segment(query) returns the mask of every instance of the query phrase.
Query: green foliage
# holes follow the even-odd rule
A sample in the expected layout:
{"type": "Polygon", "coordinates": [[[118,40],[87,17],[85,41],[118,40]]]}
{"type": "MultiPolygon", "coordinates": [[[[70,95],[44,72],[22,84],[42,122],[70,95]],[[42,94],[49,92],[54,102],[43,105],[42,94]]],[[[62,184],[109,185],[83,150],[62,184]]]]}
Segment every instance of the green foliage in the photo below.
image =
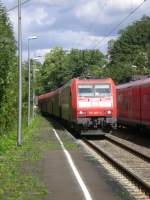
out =
{"type": "Polygon", "coordinates": [[[90,75],[92,76],[97,75],[95,72],[96,69],[98,73],[98,77],[100,75],[100,71],[101,67],[105,64],[105,58],[103,54],[98,50],[84,50],[72,49],[70,53],[68,55],[68,67],[70,71],[71,77],[71,78],[76,77],[78,77],[84,75],[90,75]]]}
{"type": "Polygon", "coordinates": [[[141,20],[134,23],[126,28],[120,32],[121,34],[118,40],[109,42],[109,47],[108,51],[110,56],[111,61],[106,72],[110,75],[118,82],[124,82],[127,80],[131,79],[133,75],[142,75],[149,74],[150,72],[150,17],[149,17],[144,16],[141,20]]]}
{"type": "Polygon", "coordinates": [[[106,68],[104,72],[105,76],[112,77],[114,81],[115,80],[118,83],[122,83],[130,81],[131,78],[134,74],[133,69],[129,66],[127,64],[121,63],[120,64],[113,66],[113,65],[106,68]]]}
{"type": "MultiPolygon", "coordinates": [[[[33,92],[33,88],[36,92],[36,94],[39,94],[42,89],[41,83],[41,79],[42,65],[41,63],[35,60],[32,60],[31,58],[31,78],[32,76],[31,81],[31,93],[33,92]]],[[[26,80],[28,79],[26,76],[26,80]]]]}
{"type": "MultiPolygon", "coordinates": [[[[16,53],[16,44],[13,33],[12,26],[7,16],[6,9],[0,4],[0,135],[6,134],[11,128],[13,128],[17,121],[17,117],[18,93],[18,67],[16,53]]],[[[26,83],[25,79],[26,73],[26,69],[24,65],[23,68],[23,117],[26,111],[26,83]]]]}
{"type": "Polygon", "coordinates": [[[42,80],[43,89],[44,91],[48,91],[53,88],[57,88],[59,86],[64,82],[64,78],[66,71],[66,58],[67,56],[65,52],[62,48],[55,48],[50,51],[50,53],[46,54],[45,61],[41,70],[41,74],[42,80]]]}
{"type": "Polygon", "coordinates": [[[42,123],[43,125],[44,120],[38,117],[34,122],[33,120],[29,129],[25,128],[23,131],[22,140],[23,138],[23,144],[20,148],[16,146],[16,131],[12,131],[7,137],[4,135],[2,136],[0,146],[0,186],[1,184],[0,193],[0,199],[3,200],[9,199],[14,200],[24,199],[27,200],[39,200],[44,198],[47,194],[47,190],[45,186],[39,176],[38,162],[42,159],[44,151],[48,148],[49,142],[43,135],[40,129],[42,123]]]}
{"type": "Polygon", "coordinates": [[[61,86],[69,80],[76,77],[83,76],[87,76],[98,77],[102,76],[102,66],[106,63],[104,55],[98,50],[83,50],[73,49],[70,51],[66,51],[61,48],[55,47],[57,48],[52,49],[46,56],[45,61],[42,68],[41,69],[40,74],[41,78],[41,82],[40,84],[38,83],[40,90],[37,91],[40,93],[45,92],[50,90],[55,89],[61,86]]]}
{"type": "Polygon", "coordinates": [[[17,108],[16,110],[17,97],[16,90],[17,92],[16,77],[17,79],[16,60],[16,47],[12,29],[12,27],[7,16],[5,9],[0,4],[0,134],[1,134],[7,131],[7,130],[13,123],[15,119],[17,108]]]}

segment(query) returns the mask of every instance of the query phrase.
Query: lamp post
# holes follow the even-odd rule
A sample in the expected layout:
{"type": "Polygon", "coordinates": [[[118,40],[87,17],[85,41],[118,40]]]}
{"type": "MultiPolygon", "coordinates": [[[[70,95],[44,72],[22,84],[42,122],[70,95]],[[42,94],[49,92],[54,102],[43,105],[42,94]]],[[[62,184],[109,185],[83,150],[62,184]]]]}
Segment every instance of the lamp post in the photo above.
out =
{"type": "Polygon", "coordinates": [[[17,141],[17,145],[20,146],[21,144],[22,127],[22,38],[21,21],[21,0],[18,0],[18,130],[17,141]]]}
{"type": "MultiPolygon", "coordinates": [[[[33,76],[33,107],[32,116],[34,119],[35,115],[35,72],[37,71],[34,66],[34,62],[33,64],[33,72],[32,70],[33,76]]],[[[39,60],[40,57],[42,57],[42,56],[38,56],[32,59],[35,60],[33,61],[39,60]]]]}
{"type": "Polygon", "coordinates": [[[27,124],[29,127],[30,121],[30,103],[31,99],[30,94],[31,83],[30,76],[30,40],[38,39],[37,38],[37,36],[31,36],[33,37],[28,37],[28,104],[27,119],[27,124]]]}

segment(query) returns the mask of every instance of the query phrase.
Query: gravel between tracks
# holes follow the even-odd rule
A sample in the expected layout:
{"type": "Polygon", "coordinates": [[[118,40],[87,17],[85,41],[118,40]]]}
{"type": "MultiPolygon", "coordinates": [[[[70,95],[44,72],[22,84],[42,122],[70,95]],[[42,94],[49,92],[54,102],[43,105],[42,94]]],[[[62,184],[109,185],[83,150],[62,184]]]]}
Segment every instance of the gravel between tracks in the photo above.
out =
{"type": "Polygon", "coordinates": [[[132,133],[116,131],[109,135],[106,136],[110,137],[109,136],[115,139],[117,138],[118,142],[119,140],[120,142],[125,144],[130,147],[135,149],[136,150],[140,152],[146,156],[150,158],[150,139],[146,134],[141,135],[133,132],[132,133]]]}
{"type": "Polygon", "coordinates": [[[94,141],[94,144],[101,147],[104,151],[110,154],[114,159],[119,160],[119,162],[127,168],[130,169],[131,172],[135,174],[144,181],[148,184],[150,185],[150,163],[146,162],[129,152],[128,152],[120,147],[117,146],[106,140],[102,140],[100,141],[94,141]]]}

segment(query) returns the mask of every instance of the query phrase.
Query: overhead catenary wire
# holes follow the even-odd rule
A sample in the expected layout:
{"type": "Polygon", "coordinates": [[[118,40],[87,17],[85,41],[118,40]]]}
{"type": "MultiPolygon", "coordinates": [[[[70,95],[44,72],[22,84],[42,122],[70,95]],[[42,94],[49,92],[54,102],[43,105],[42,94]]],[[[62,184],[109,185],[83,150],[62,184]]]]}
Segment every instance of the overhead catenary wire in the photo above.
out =
{"type": "MultiPolygon", "coordinates": [[[[120,25],[124,23],[127,19],[139,9],[147,0],[143,0],[145,1],[141,1],[143,2],[141,3],[135,8],[124,18],[114,27],[109,31],[107,35],[103,37],[100,41],[97,41],[96,45],[92,48],[90,49],[95,49],[99,47],[107,38],[109,36],[119,27],[120,27],[120,25]]],[[[89,62],[90,63],[92,59],[92,54],[90,59],[89,62]]]]}
{"type": "Polygon", "coordinates": [[[96,48],[106,40],[107,38],[108,37],[119,27],[132,15],[144,4],[147,0],[142,1],[136,8],[135,8],[125,17],[115,26],[108,32],[106,36],[105,36],[99,41],[97,43],[93,48],[96,48]]]}
{"type": "MultiPolygon", "coordinates": [[[[16,5],[11,8],[6,11],[9,12],[10,12],[19,7],[17,6],[19,5],[16,5]]],[[[32,0],[23,0],[25,1],[21,2],[21,5],[23,5],[29,2],[30,1],[32,0]]]]}
{"type": "MultiPolygon", "coordinates": [[[[132,15],[148,0],[145,0],[143,1],[135,8],[125,17],[115,26],[109,31],[107,35],[102,38],[101,40],[96,42],[96,45],[91,49],[97,49],[95,48],[99,47],[99,45],[103,43],[107,38],[109,36],[119,27],[132,15]]],[[[92,54],[91,56],[90,63],[92,59],[92,54]]]]}

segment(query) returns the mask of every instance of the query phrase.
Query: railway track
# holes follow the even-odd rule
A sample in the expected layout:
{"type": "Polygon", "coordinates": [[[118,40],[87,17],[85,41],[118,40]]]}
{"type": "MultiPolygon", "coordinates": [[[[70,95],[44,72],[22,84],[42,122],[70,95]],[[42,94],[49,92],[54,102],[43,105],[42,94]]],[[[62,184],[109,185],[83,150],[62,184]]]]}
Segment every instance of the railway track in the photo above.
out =
{"type": "Polygon", "coordinates": [[[142,152],[138,151],[134,146],[130,146],[125,143],[124,143],[115,137],[108,135],[102,140],[89,140],[85,138],[83,138],[83,142],[95,151],[96,151],[96,153],[100,155],[106,160],[122,174],[143,192],[148,198],[145,199],[150,199],[150,157],[146,155],[142,152]]]}
{"type": "Polygon", "coordinates": [[[150,163],[150,150],[146,150],[148,149],[139,145],[137,145],[133,143],[120,138],[110,134],[106,134],[108,135],[105,135],[105,139],[123,148],[128,151],[129,151],[134,154],[138,156],[144,160],[150,163]]]}

